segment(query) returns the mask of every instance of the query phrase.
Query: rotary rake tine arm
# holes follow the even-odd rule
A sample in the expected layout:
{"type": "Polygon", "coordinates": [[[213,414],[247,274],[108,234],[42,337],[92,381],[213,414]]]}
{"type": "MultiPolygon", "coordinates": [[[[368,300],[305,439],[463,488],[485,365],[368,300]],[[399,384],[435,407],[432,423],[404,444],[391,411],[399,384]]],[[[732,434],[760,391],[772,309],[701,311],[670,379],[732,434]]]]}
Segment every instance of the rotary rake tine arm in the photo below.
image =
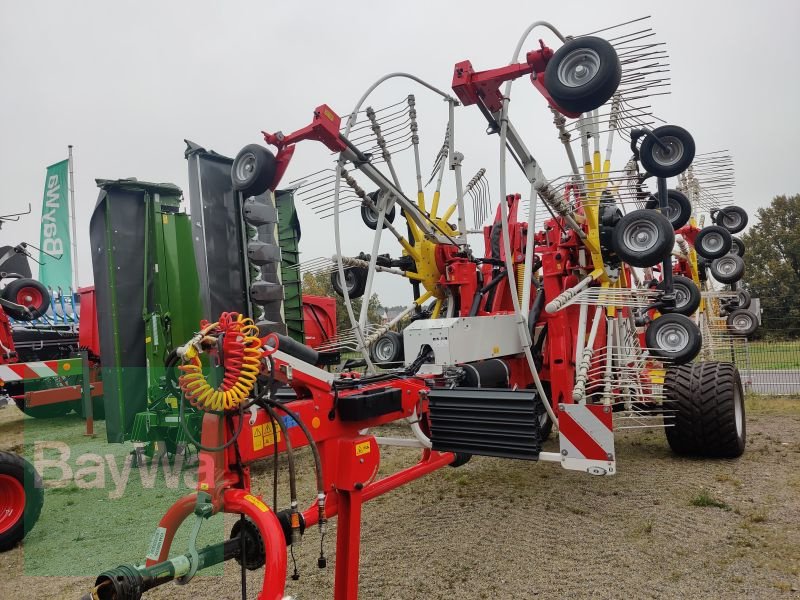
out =
{"type": "Polygon", "coordinates": [[[285,172],[293,155],[296,144],[306,140],[318,141],[334,152],[339,152],[343,160],[351,163],[382,190],[388,191],[401,206],[405,213],[426,236],[445,244],[456,243],[441,228],[432,223],[426,214],[396,186],[394,182],[386,178],[372,163],[370,159],[340,132],[341,118],[328,106],[323,104],[315,109],[312,123],[307,126],[288,135],[279,132],[272,134],[263,131],[265,141],[279,149],[276,156],[277,170],[270,189],[276,188],[285,172]]]}

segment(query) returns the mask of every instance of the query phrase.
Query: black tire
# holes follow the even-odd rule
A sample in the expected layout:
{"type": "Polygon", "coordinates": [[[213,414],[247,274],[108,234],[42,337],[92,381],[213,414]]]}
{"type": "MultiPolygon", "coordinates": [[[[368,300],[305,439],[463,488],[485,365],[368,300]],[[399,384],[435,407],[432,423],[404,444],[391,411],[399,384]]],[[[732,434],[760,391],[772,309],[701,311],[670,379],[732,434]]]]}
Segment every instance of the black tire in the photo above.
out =
{"type": "Polygon", "coordinates": [[[691,164],[695,155],[695,144],[691,134],[683,128],[672,125],[666,125],[654,129],[652,133],[645,136],[642,142],[639,152],[641,164],[646,171],[657,177],[667,178],[676,176],[684,172],[691,164]],[[666,152],[655,141],[654,135],[669,148],[666,152]]]}
{"type": "Polygon", "coordinates": [[[27,460],[16,454],[8,452],[0,452],[0,511],[0,553],[9,550],[18,544],[33,527],[39,518],[44,501],[43,486],[41,478],[33,466],[27,460]],[[23,494],[24,510],[13,510],[20,498],[19,494],[23,494]]]}
{"type": "MultiPolygon", "coordinates": [[[[661,212],[668,218],[672,225],[673,229],[677,230],[684,226],[691,218],[692,208],[690,200],[681,192],[677,190],[668,190],[667,208],[661,212]]],[[[653,194],[647,202],[646,209],[659,209],[660,205],[657,197],[653,194]]]]}
{"type": "Polygon", "coordinates": [[[640,209],[631,212],[623,216],[613,229],[611,242],[614,252],[625,262],[635,267],[650,267],[662,262],[670,256],[675,240],[675,235],[672,226],[667,218],[658,212],[644,209],[640,209]]]}
{"type": "Polygon", "coordinates": [[[26,321],[37,319],[46,313],[51,303],[49,292],[41,282],[31,278],[20,278],[10,282],[3,290],[2,295],[4,299],[26,307],[27,311],[11,307],[5,308],[6,313],[15,320],[26,321]]]}
{"type": "Polygon", "coordinates": [[[682,455],[721,458],[736,458],[743,454],[746,443],[746,426],[744,396],[739,372],[733,363],[709,362],[700,362],[692,364],[668,368],[665,379],[665,431],[668,442],[673,452],[682,455]]]}
{"type": "Polygon", "coordinates": [[[745,264],[743,259],[738,255],[729,253],[713,261],[710,266],[711,272],[715,279],[721,283],[730,284],[737,282],[743,277],[745,269],[745,264]]]}
{"type": "Polygon", "coordinates": [[[712,225],[702,228],[695,238],[694,246],[697,254],[704,258],[711,260],[722,257],[727,254],[730,250],[732,242],[732,238],[729,232],[721,226],[712,225]]]}
{"type": "Polygon", "coordinates": [[[708,262],[703,257],[698,256],[697,260],[698,270],[698,279],[702,282],[707,281],[707,274],[708,262]]]}
{"type": "Polygon", "coordinates": [[[370,357],[373,362],[379,364],[402,362],[404,358],[403,343],[403,338],[401,334],[393,331],[388,331],[377,339],[370,347],[370,357]]]}
{"type": "Polygon", "coordinates": [[[561,108],[569,112],[582,113],[596,109],[608,101],[618,88],[621,79],[622,69],[619,58],[613,46],[602,38],[588,36],[569,40],[558,49],[547,64],[544,79],[544,85],[554,102],[561,108]]]}
{"type": "Polygon", "coordinates": [[[747,225],[749,220],[748,213],[740,207],[734,206],[730,206],[719,210],[716,214],[714,220],[715,224],[723,227],[733,234],[743,231],[747,225]]]}
{"type": "Polygon", "coordinates": [[[645,339],[646,345],[652,355],[669,360],[671,364],[681,365],[692,361],[699,353],[702,343],[702,337],[699,329],[695,323],[685,315],[679,314],[667,314],[659,317],[649,324],[645,332],[645,339]]]}
{"type": "Polygon", "coordinates": [[[540,439],[543,442],[549,439],[553,428],[553,424],[543,404],[540,403],[535,414],[538,422],[540,439]]]}
{"type": "Polygon", "coordinates": [[[462,466],[468,463],[472,459],[472,454],[455,452],[454,454],[455,458],[453,462],[448,465],[453,468],[457,468],[462,466]]]}
{"type": "Polygon", "coordinates": [[[729,304],[732,309],[746,309],[750,307],[752,301],[752,297],[749,291],[745,289],[738,289],[736,298],[729,304]]]}
{"type": "MultiPolygon", "coordinates": [[[[374,210],[373,207],[362,203],[360,211],[362,220],[367,227],[372,230],[376,230],[377,228],[378,212],[374,210]]],[[[393,205],[391,209],[385,213],[383,228],[384,229],[390,224],[394,222],[396,205],[393,205]]],[[[377,196],[377,192],[374,192],[369,195],[375,202],[375,198],[373,195],[377,196]]]]}
{"type": "MultiPolygon", "coordinates": [[[[676,298],[674,307],[665,307],[658,310],[665,314],[681,314],[686,316],[690,316],[696,312],[700,305],[701,301],[701,292],[693,280],[683,276],[673,275],[673,287],[676,298]]],[[[664,291],[665,285],[663,280],[657,287],[664,291]]]]}
{"type": "MultiPolygon", "coordinates": [[[[359,299],[365,292],[368,270],[364,267],[349,267],[344,270],[349,299],[359,299]]],[[[342,288],[340,284],[340,280],[338,268],[334,268],[330,276],[330,280],[335,292],[340,296],[344,296],[342,288]]]]}
{"type": "Polygon", "coordinates": [[[272,185],[277,169],[277,163],[275,157],[271,151],[265,147],[258,144],[250,144],[241,149],[233,161],[231,168],[231,177],[234,189],[241,192],[246,197],[260,195],[267,191],[272,185]]]}
{"type": "Polygon", "coordinates": [[[729,330],[733,335],[749,336],[753,334],[759,326],[757,316],[750,311],[743,308],[737,308],[728,315],[726,323],[729,330]]]}
{"type": "Polygon", "coordinates": [[[742,257],[744,256],[746,251],[746,247],[742,239],[738,237],[732,237],[732,242],[730,252],[742,257]]]}

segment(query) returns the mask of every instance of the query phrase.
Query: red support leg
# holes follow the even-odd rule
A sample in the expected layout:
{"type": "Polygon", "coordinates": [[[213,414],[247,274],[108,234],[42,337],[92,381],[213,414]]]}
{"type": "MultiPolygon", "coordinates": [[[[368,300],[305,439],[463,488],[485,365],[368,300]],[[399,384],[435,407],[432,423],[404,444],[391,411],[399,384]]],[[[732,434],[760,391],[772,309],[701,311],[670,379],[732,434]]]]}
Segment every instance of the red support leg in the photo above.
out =
{"type": "Polygon", "coordinates": [[[338,500],[338,516],[335,573],[334,600],[356,600],[358,596],[360,539],[362,496],[361,490],[347,491],[340,490],[337,494],[338,500]]]}

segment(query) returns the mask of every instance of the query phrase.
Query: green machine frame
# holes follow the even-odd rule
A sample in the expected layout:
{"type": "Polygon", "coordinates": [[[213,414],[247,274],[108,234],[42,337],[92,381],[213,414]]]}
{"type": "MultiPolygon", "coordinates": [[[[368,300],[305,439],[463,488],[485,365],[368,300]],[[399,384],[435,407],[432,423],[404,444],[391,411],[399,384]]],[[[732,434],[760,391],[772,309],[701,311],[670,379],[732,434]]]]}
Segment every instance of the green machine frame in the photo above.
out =
{"type": "MultiPolygon", "coordinates": [[[[176,373],[167,369],[165,362],[175,347],[191,337],[198,328],[201,317],[198,276],[193,253],[190,216],[181,211],[182,193],[178,186],[129,180],[98,180],[101,193],[90,225],[98,307],[108,440],[112,442],[147,442],[146,454],[150,456],[158,449],[174,453],[186,439],[178,418],[178,398],[175,392],[176,373]]],[[[197,430],[201,416],[187,407],[190,428],[197,430]]]]}

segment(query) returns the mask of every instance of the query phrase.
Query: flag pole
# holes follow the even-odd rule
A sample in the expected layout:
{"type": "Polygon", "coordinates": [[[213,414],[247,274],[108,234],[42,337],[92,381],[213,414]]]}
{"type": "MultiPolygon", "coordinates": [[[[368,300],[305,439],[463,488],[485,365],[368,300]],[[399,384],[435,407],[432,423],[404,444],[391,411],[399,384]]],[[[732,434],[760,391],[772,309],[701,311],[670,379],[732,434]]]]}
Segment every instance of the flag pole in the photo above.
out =
{"type": "Polygon", "coordinates": [[[72,224],[72,247],[74,282],[73,292],[76,292],[79,284],[78,274],[79,276],[78,264],[76,225],[75,214],[74,182],[73,167],[73,145],[68,145],[68,166],[69,182],[70,204],[70,213],[72,224]]]}

